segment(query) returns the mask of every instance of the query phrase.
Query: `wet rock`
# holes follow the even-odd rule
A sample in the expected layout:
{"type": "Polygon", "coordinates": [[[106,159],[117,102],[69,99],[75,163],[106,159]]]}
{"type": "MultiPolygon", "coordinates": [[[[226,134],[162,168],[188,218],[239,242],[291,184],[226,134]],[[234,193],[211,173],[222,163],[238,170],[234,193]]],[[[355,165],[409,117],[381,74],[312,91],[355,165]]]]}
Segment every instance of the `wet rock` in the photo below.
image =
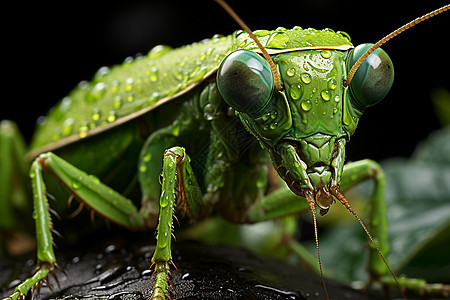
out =
{"type": "MultiPolygon", "coordinates": [[[[174,242],[173,260],[178,270],[171,270],[171,277],[176,290],[169,286],[169,293],[172,299],[310,299],[318,300],[326,298],[320,277],[313,273],[275,260],[259,257],[245,250],[223,246],[214,246],[193,242],[174,242]]],[[[41,289],[39,299],[149,299],[155,278],[149,268],[154,247],[133,241],[119,240],[105,245],[100,248],[84,246],[82,253],[80,249],[70,249],[58,252],[58,262],[65,269],[67,276],[57,271],[59,285],[51,278],[52,292],[45,284],[41,289]]],[[[1,298],[9,295],[8,289],[22,280],[33,270],[35,253],[14,260],[0,259],[0,281],[2,283],[1,298]]],[[[331,280],[326,280],[328,291],[333,299],[378,299],[376,297],[353,290],[346,286],[331,280]]]]}

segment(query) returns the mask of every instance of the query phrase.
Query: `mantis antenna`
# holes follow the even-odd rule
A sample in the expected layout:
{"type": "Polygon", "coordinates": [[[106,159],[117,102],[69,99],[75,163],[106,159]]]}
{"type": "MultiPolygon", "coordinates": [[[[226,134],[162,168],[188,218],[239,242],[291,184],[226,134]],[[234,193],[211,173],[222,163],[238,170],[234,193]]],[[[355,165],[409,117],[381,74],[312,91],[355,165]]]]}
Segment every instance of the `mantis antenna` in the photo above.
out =
{"type": "Polygon", "coordinates": [[[442,7],[424,15],[404,25],[383,38],[375,44],[360,57],[352,67],[349,72],[347,78],[344,82],[344,87],[347,87],[350,83],[353,77],[361,64],[371,53],[394,37],[409,29],[425,20],[435,16],[445,11],[450,9],[450,4],[449,4],[442,7]]]}
{"type": "Polygon", "coordinates": [[[264,57],[269,64],[273,74],[274,75],[275,87],[277,91],[281,91],[283,89],[280,82],[280,77],[276,67],[273,61],[270,56],[262,45],[257,38],[250,29],[245,23],[229,5],[223,0],[213,0],[218,4],[228,13],[241,28],[249,34],[249,35],[255,42],[261,51],[264,57]]]}

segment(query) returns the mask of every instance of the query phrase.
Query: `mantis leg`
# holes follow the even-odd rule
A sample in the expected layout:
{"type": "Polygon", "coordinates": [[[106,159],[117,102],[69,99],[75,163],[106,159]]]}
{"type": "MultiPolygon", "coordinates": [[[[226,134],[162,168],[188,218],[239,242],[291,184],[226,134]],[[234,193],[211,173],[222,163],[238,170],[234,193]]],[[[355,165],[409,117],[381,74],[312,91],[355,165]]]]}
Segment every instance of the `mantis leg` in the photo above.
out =
{"type": "Polygon", "coordinates": [[[13,299],[17,299],[27,294],[31,288],[46,280],[47,275],[54,272],[54,267],[61,268],[57,265],[53,247],[52,228],[51,217],[49,211],[49,205],[46,193],[46,187],[42,176],[44,171],[56,177],[79,199],[96,211],[108,219],[125,227],[132,229],[138,229],[144,227],[144,219],[132,202],[99,181],[96,177],[89,175],[70,164],[51,152],[41,155],[33,161],[29,175],[31,179],[32,187],[34,210],[33,216],[36,225],[37,255],[39,267],[35,274],[16,287],[14,293],[8,298],[13,299]]]}
{"type": "MultiPolygon", "coordinates": [[[[375,185],[372,197],[370,201],[371,202],[369,214],[369,228],[374,240],[383,256],[386,257],[390,249],[390,245],[388,237],[387,212],[385,197],[385,176],[384,172],[379,164],[372,160],[367,159],[347,164],[344,167],[344,171],[341,180],[341,188],[344,189],[367,179],[374,179],[375,185]]],[[[377,278],[388,273],[388,269],[381,259],[374,245],[370,243],[370,252],[369,256],[368,269],[372,277],[377,278]]]]}
{"type": "Polygon", "coordinates": [[[16,125],[10,121],[1,121],[0,124],[0,256],[7,254],[6,241],[2,235],[17,229],[22,221],[18,223],[16,220],[21,218],[16,212],[27,212],[27,187],[27,166],[24,160],[26,149],[25,143],[16,125]]]}
{"type": "Polygon", "coordinates": [[[151,262],[155,266],[156,280],[153,293],[151,299],[164,299],[167,292],[168,282],[171,283],[169,275],[170,265],[174,266],[172,261],[171,248],[171,242],[173,226],[173,217],[176,191],[178,191],[180,197],[189,213],[194,216],[199,214],[201,209],[203,198],[195,176],[192,171],[189,157],[186,153],[184,148],[178,147],[173,147],[165,151],[163,161],[162,184],[162,190],[159,203],[160,208],[159,219],[157,229],[157,242],[155,251],[151,262]]]}

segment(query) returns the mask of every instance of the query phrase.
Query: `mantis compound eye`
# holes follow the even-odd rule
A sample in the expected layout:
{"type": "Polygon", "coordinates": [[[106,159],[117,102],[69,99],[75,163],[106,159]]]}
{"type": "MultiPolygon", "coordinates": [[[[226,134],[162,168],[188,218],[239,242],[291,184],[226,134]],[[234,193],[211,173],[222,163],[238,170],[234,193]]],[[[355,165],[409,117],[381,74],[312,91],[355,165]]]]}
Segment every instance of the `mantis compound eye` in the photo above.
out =
{"type": "MultiPolygon", "coordinates": [[[[378,47],[374,52],[369,55],[362,63],[357,70],[349,86],[349,89],[351,101],[355,102],[361,107],[368,107],[376,104],[382,100],[388,93],[393,83],[394,77],[394,68],[391,60],[385,51],[378,47]]],[[[363,44],[359,45],[351,51],[347,60],[347,66],[349,70],[363,54],[373,46],[373,44],[363,44]]]]}
{"type": "Polygon", "coordinates": [[[225,102],[237,111],[253,115],[264,109],[269,104],[274,88],[274,77],[268,62],[258,54],[248,50],[237,50],[226,57],[222,62],[217,73],[217,86],[220,93],[225,102]]]}

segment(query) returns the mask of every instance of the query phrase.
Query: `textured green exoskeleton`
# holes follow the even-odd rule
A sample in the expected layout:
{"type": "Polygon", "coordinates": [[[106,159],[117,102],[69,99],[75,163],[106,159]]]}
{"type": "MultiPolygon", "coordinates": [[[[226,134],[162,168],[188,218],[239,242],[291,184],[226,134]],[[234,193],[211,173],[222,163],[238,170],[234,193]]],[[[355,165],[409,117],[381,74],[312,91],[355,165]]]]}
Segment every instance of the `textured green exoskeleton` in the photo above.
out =
{"type": "MultiPolygon", "coordinates": [[[[345,146],[354,132],[365,107],[375,104],[388,92],[393,80],[392,62],[382,49],[371,55],[348,88],[343,86],[349,68],[366,49],[366,45],[354,48],[347,34],[330,30],[296,29],[261,30],[254,32],[274,61],[281,77],[282,91],[275,90],[273,75],[252,39],[243,30],[226,37],[217,37],[177,49],[159,46],[144,56],[111,68],[101,68],[91,82],[82,82],[40,121],[27,157],[33,161],[29,175],[32,186],[37,237],[39,269],[34,276],[18,286],[11,298],[17,299],[42,280],[57,266],[52,244],[52,227],[46,190],[60,200],[56,186],[44,172],[56,178],[78,199],[109,220],[133,230],[157,229],[157,246],[152,260],[157,274],[152,299],[166,297],[171,266],[171,241],[174,207],[179,201],[192,218],[200,218],[215,211],[231,222],[251,223],[279,217],[307,209],[316,203],[324,215],[335,198],[348,205],[339,190],[369,178],[374,178],[376,183],[371,212],[371,231],[385,255],[389,250],[384,199],[384,174],[377,163],[367,160],[344,165],[345,146]],[[289,188],[267,195],[268,158],[289,188]],[[142,197],[140,209],[121,193],[135,184],[136,173],[142,197]]],[[[9,158],[8,165],[2,163],[0,170],[1,201],[10,201],[13,194],[5,178],[24,163],[16,154],[24,151],[24,145],[13,138],[18,135],[14,125],[4,120],[0,130],[2,158],[9,158]]],[[[368,271],[376,278],[388,271],[372,248],[368,271]]],[[[2,213],[13,215],[11,206],[0,202],[2,213]]],[[[1,219],[0,228],[9,227],[1,219]]]]}

